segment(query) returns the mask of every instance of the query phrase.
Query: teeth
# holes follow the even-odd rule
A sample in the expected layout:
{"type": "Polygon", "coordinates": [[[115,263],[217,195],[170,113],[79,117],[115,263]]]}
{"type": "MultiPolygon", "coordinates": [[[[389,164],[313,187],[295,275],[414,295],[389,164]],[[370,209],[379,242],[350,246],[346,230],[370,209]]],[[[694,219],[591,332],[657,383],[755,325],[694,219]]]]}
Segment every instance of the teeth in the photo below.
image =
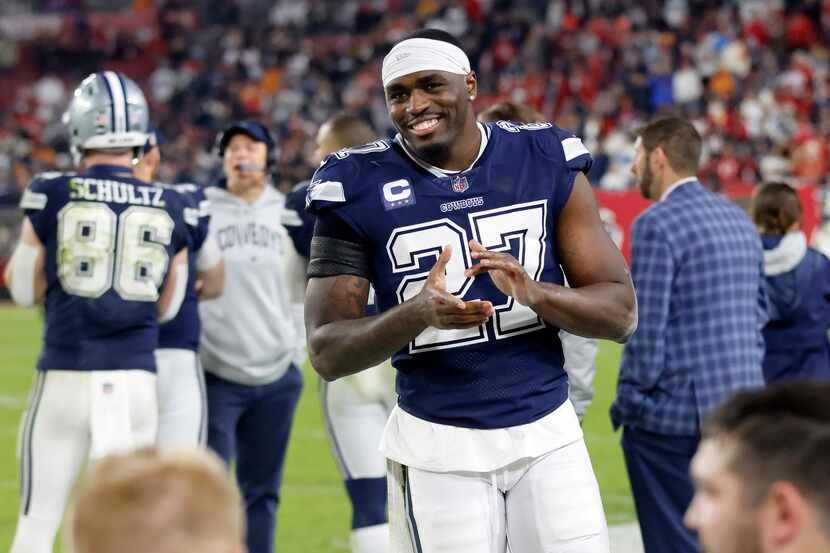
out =
{"type": "Polygon", "coordinates": [[[413,129],[418,131],[430,129],[434,127],[438,124],[438,119],[431,119],[423,121],[413,125],[413,129]]]}

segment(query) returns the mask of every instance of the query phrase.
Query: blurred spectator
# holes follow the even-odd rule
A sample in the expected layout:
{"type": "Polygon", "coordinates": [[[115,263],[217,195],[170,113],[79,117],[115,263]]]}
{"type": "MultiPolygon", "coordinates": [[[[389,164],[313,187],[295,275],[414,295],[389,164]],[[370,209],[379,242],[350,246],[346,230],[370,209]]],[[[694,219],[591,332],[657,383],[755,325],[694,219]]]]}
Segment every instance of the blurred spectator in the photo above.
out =
{"type": "MultiPolygon", "coordinates": [[[[656,114],[675,113],[701,123],[705,144],[723,146],[708,154],[706,184],[715,189],[724,185],[719,167],[734,167],[734,148],[726,147],[729,138],[747,143],[740,157],[784,171],[798,184],[816,184],[826,179],[830,122],[830,3],[754,0],[743,2],[622,2],[390,0],[291,1],[235,0],[224,1],[136,0],[120,10],[109,6],[105,17],[93,9],[107,2],[84,0],[18,1],[1,12],[0,31],[0,57],[0,196],[18,188],[11,159],[24,163],[29,172],[70,168],[65,144],[46,122],[64,107],[65,83],[100,67],[119,68],[150,92],[151,107],[172,144],[160,178],[208,181],[217,174],[209,152],[214,134],[235,119],[254,118],[267,122],[280,146],[276,184],[286,190],[313,170],[307,160],[319,124],[342,108],[369,119],[384,134],[391,133],[377,76],[380,52],[409,31],[431,25],[460,36],[480,77],[479,108],[505,99],[526,103],[550,119],[586,138],[598,162],[591,175],[593,183],[616,189],[631,186],[631,176],[617,169],[631,160],[617,160],[623,150],[633,150],[632,130],[656,114]],[[774,148],[777,154],[765,164],[762,159],[774,148]]],[[[729,181],[755,185],[758,170],[729,171],[729,181]]]]}
{"type": "Polygon", "coordinates": [[[760,186],[755,192],[751,206],[752,219],[761,235],[764,248],[764,270],[769,301],[770,320],[763,330],[766,348],[763,364],[765,381],[770,383],[794,379],[830,380],[830,343],[827,338],[830,327],[830,260],[817,251],[807,247],[807,240],[800,228],[802,210],[796,190],[786,184],[771,182],[760,186]]]}

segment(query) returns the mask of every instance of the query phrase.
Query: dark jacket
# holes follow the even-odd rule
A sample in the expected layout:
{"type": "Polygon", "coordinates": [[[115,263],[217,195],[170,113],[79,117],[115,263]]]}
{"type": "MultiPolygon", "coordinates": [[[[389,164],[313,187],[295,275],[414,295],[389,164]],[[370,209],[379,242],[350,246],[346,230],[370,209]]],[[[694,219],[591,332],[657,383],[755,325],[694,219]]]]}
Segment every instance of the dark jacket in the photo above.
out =
{"type": "Polygon", "coordinates": [[[806,247],[806,242],[800,232],[785,236],[762,236],[765,253],[766,286],[770,304],[770,320],[763,330],[766,348],[763,366],[766,383],[795,379],[813,379],[830,380],[830,343],[827,338],[830,325],[830,260],[817,251],[806,247]]]}

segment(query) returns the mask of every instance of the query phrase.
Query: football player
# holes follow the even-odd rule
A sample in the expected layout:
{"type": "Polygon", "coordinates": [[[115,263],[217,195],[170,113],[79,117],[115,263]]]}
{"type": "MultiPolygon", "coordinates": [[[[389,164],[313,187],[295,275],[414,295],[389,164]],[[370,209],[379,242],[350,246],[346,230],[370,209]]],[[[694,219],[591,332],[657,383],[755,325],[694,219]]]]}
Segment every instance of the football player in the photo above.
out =
{"type": "MultiPolygon", "coordinates": [[[[191,247],[188,253],[188,281],[185,296],[178,313],[174,319],[161,325],[159,332],[159,343],[156,352],[159,414],[158,443],[159,447],[173,447],[202,446],[206,444],[207,420],[204,375],[197,353],[200,335],[200,323],[197,300],[219,297],[224,287],[224,264],[214,238],[208,239],[209,205],[202,188],[192,184],[178,184],[171,188],[182,195],[190,206],[187,212],[190,216],[191,247]]],[[[160,146],[164,143],[164,136],[156,129],[151,128],[140,160],[135,168],[135,176],[147,182],[154,182],[154,176],[161,162],[160,146]]]]}
{"type": "Polygon", "coordinates": [[[179,195],[136,179],[131,168],[147,139],[148,107],[139,86],[120,73],[106,71],[90,75],[77,87],[66,114],[71,150],[80,172],[44,174],[35,178],[20,201],[25,214],[21,238],[5,275],[14,301],[25,306],[45,300],[45,333],[33,389],[23,423],[20,445],[21,505],[12,553],[50,553],[69,493],[86,459],[153,444],[156,436],[157,412],[154,352],[159,320],[171,320],[181,303],[187,278],[186,256],[189,236],[179,195]]]}
{"type": "MultiPolygon", "coordinates": [[[[579,336],[560,330],[559,338],[562,343],[564,359],[564,368],[568,376],[569,399],[573,404],[580,422],[582,421],[594,396],[593,382],[596,371],[595,361],[598,351],[598,340],[579,336]]],[[[528,105],[510,101],[502,101],[491,106],[478,114],[478,120],[485,123],[503,121],[522,123],[545,123],[544,116],[528,105]]]]}
{"type": "Polygon", "coordinates": [[[389,114],[399,134],[394,139],[334,154],[316,171],[308,191],[309,207],[317,216],[308,272],[305,315],[312,366],[328,381],[353,374],[392,356],[397,372],[398,401],[387,423],[381,447],[388,461],[391,548],[392,552],[498,552],[537,553],[556,551],[601,553],[609,550],[607,529],[597,483],[568,390],[558,329],[585,336],[625,341],[636,328],[636,299],[624,259],[603,229],[586,173],[592,157],[579,138],[551,124],[477,123],[472,104],[477,91],[475,74],[457,40],[443,31],[425,30],[398,43],[383,60],[382,77],[389,114]],[[379,315],[364,315],[370,283],[374,286],[379,315]]]}
{"type": "MultiPolygon", "coordinates": [[[[378,448],[385,423],[395,402],[394,373],[388,360],[379,365],[333,382],[321,380],[320,396],[329,444],[344,482],[352,507],[350,544],[353,553],[383,553],[388,550],[389,540],[387,518],[386,463],[378,448]]],[[[317,165],[331,153],[377,140],[377,135],[367,123],[355,115],[345,112],[334,115],[321,125],[316,138],[317,147],[311,160],[317,165]]],[[[287,207],[295,212],[286,226],[299,252],[308,255],[315,217],[304,209],[308,183],[303,183],[287,196],[287,207]]],[[[374,305],[369,305],[369,312],[374,315],[374,305]]]]}

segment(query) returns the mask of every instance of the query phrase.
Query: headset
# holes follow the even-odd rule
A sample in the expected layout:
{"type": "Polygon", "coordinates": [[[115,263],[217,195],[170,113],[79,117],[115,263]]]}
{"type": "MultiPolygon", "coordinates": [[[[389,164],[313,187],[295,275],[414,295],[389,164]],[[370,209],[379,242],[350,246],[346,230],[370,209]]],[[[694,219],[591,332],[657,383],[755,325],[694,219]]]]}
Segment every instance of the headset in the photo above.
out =
{"type": "Polygon", "coordinates": [[[266,164],[263,169],[266,174],[270,174],[276,167],[277,163],[277,154],[275,146],[275,142],[270,132],[266,126],[258,122],[250,120],[234,122],[216,137],[214,148],[220,158],[224,157],[225,149],[228,143],[233,136],[240,133],[247,135],[259,142],[263,142],[266,146],[266,164]]]}

